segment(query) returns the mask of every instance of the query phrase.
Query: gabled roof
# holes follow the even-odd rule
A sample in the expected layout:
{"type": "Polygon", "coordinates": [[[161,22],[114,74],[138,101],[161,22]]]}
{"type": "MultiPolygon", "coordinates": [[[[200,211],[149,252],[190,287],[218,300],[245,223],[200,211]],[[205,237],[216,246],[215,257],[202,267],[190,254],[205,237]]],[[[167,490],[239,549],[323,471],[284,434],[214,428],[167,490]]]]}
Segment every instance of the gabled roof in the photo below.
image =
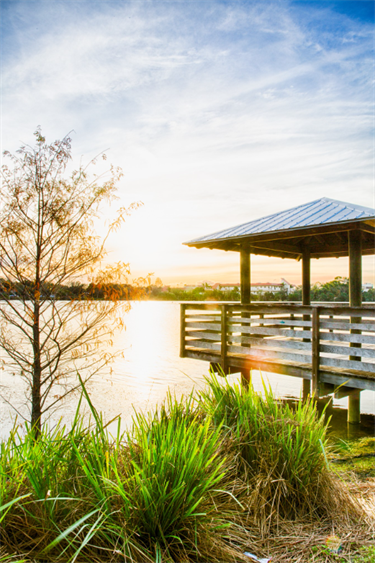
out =
{"type": "Polygon", "coordinates": [[[375,253],[374,246],[375,220],[375,209],[365,207],[327,198],[323,198],[311,202],[208,235],[184,243],[189,246],[215,248],[221,248],[225,250],[239,250],[249,246],[249,251],[255,254],[268,254],[264,250],[272,251],[271,244],[258,246],[262,242],[284,239],[286,243],[293,242],[289,248],[282,248],[274,242],[272,246],[274,251],[267,255],[297,258],[301,256],[302,246],[308,244],[312,252],[312,257],[347,255],[347,231],[359,228],[371,236],[363,235],[363,249],[365,254],[375,253]],[[334,233],[341,233],[335,237],[334,233]]]}

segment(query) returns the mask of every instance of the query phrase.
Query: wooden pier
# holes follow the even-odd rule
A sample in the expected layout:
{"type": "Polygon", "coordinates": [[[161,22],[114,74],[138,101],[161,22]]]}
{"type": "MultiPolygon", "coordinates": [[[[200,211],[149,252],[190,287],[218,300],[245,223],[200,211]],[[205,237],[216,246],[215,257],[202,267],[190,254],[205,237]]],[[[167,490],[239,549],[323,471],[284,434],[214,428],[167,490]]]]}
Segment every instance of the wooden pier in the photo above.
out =
{"type": "Polygon", "coordinates": [[[311,394],[318,397],[333,393],[338,397],[349,396],[365,389],[375,391],[375,311],[373,306],[351,307],[339,304],[331,305],[326,304],[306,306],[293,303],[255,303],[248,305],[237,303],[224,304],[182,303],[181,308],[181,357],[205,360],[216,366],[220,365],[225,374],[253,369],[298,377],[311,381],[311,394]]]}
{"type": "Polygon", "coordinates": [[[239,252],[240,256],[241,304],[183,304],[181,319],[181,356],[204,360],[221,365],[224,372],[241,371],[243,379],[249,379],[251,369],[284,374],[303,378],[303,395],[312,394],[317,397],[332,393],[349,397],[348,422],[360,423],[360,389],[375,390],[375,305],[362,306],[362,255],[375,255],[375,209],[360,206],[327,198],[321,199],[187,242],[186,246],[239,252]],[[251,303],[251,275],[250,254],[293,259],[302,262],[302,305],[284,302],[275,304],[251,303]],[[311,304],[311,259],[339,257],[349,257],[349,305],[311,304]]]}

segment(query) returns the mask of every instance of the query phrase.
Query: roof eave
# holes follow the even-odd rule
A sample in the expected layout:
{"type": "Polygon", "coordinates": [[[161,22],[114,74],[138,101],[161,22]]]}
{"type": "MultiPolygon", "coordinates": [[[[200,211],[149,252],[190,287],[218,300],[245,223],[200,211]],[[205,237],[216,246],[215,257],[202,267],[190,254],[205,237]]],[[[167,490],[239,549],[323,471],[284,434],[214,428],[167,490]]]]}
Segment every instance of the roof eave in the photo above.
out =
{"type": "Polygon", "coordinates": [[[248,241],[251,245],[251,241],[260,240],[276,240],[280,238],[292,238],[300,234],[302,236],[312,234],[322,234],[337,231],[346,231],[358,228],[358,225],[367,225],[371,228],[375,228],[375,216],[362,219],[357,219],[317,225],[311,225],[304,227],[298,227],[287,229],[250,234],[241,235],[232,237],[218,238],[214,239],[190,241],[182,244],[190,247],[201,248],[207,247],[210,248],[215,248],[214,244],[218,244],[222,245],[226,243],[248,241]]]}

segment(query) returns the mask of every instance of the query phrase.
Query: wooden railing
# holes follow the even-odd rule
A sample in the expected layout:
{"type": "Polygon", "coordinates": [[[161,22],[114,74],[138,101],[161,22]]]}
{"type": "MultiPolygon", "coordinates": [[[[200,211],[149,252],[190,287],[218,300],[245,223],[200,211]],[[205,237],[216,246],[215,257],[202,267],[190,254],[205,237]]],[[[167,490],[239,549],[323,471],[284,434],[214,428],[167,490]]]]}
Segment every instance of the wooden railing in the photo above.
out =
{"type": "Polygon", "coordinates": [[[351,307],[344,305],[321,305],[304,306],[297,304],[254,304],[248,305],[230,304],[182,303],[181,308],[181,356],[200,358],[219,363],[226,373],[230,365],[240,365],[240,359],[251,363],[253,367],[260,363],[264,365],[280,364],[298,367],[306,372],[313,383],[313,391],[319,393],[320,375],[324,372],[332,372],[375,379],[375,310],[373,306],[351,307]]]}

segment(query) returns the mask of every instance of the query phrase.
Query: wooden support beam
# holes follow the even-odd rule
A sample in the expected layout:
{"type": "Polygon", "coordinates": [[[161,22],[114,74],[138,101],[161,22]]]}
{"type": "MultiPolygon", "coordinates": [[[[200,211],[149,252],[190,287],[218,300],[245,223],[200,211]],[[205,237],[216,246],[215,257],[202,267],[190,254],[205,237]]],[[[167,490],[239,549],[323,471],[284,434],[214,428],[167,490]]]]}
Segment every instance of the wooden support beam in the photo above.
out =
{"type": "Polygon", "coordinates": [[[263,242],[253,243],[251,247],[252,248],[251,252],[256,254],[258,250],[270,251],[279,250],[279,251],[293,256],[290,257],[299,256],[300,254],[300,250],[298,246],[294,244],[286,244],[275,241],[267,242],[263,242]]]}
{"type": "Polygon", "coordinates": [[[240,253],[240,271],[241,293],[241,304],[250,304],[251,300],[251,287],[250,258],[250,254],[247,250],[243,249],[240,253]]]}
{"type": "Polygon", "coordinates": [[[227,306],[222,304],[221,309],[221,366],[224,373],[226,375],[228,374],[227,355],[227,335],[228,329],[227,324],[227,306]]]}
{"type": "Polygon", "coordinates": [[[356,391],[350,394],[348,398],[348,424],[360,424],[360,390],[356,390],[356,391]]]}
{"type": "MultiPolygon", "coordinates": [[[[362,234],[360,230],[353,230],[349,232],[349,294],[350,306],[361,306],[362,302],[362,234]]],[[[360,424],[360,390],[357,390],[350,394],[348,400],[348,423],[353,424],[360,424]]],[[[360,323],[362,319],[355,317],[351,317],[351,323],[360,323]]],[[[361,358],[356,356],[350,356],[349,360],[361,361],[361,358]]],[[[360,347],[361,344],[351,342],[349,347],[360,347]]],[[[360,334],[360,331],[352,328],[351,333],[360,334]]]]}
{"type": "Polygon", "coordinates": [[[311,291],[311,273],[310,262],[311,264],[310,255],[310,249],[304,246],[302,254],[302,304],[309,306],[311,302],[311,297],[310,299],[311,291]]]}
{"type": "Polygon", "coordinates": [[[305,401],[307,400],[310,395],[311,397],[311,383],[309,379],[303,379],[302,394],[302,400],[305,401]]]}
{"type": "Polygon", "coordinates": [[[361,230],[361,231],[373,234],[375,234],[375,222],[373,219],[372,221],[364,222],[360,223],[359,227],[361,230]]]}
{"type": "MultiPolygon", "coordinates": [[[[250,304],[251,300],[251,271],[250,252],[246,249],[242,249],[240,255],[240,267],[241,295],[241,304],[250,304]]],[[[242,383],[244,386],[248,386],[250,382],[250,370],[246,369],[241,369],[242,383]]],[[[249,317],[249,313],[242,313],[242,316],[249,317]]]]}
{"type": "Polygon", "coordinates": [[[312,315],[312,396],[318,399],[320,390],[319,388],[320,384],[319,379],[319,307],[314,307],[312,315]]]}
{"type": "Polygon", "coordinates": [[[362,238],[360,230],[354,230],[349,232],[349,292],[350,306],[362,306],[362,238]]]}
{"type": "MultiPolygon", "coordinates": [[[[310,252],[309,247],[305,246],[302,253],[302,304],[310,307],[311,301],[311,283],[310,262],[311,264],[310,256],[310,252]]],[[[309,379],[303,379],[303,393],[302,397],[305,401],[310,394],[311,396],[311,384],[309,379]]],[[[310,315],[304,315],[303,318],[304,321],[310,321],[310,315]]],[[[305,339],[304,341],[309,342],[309,339],[305,339]]]]}

